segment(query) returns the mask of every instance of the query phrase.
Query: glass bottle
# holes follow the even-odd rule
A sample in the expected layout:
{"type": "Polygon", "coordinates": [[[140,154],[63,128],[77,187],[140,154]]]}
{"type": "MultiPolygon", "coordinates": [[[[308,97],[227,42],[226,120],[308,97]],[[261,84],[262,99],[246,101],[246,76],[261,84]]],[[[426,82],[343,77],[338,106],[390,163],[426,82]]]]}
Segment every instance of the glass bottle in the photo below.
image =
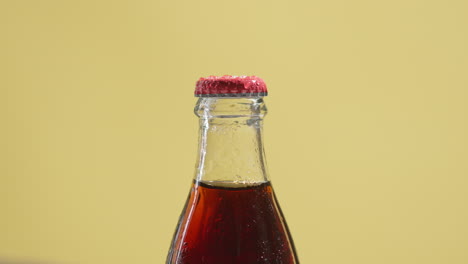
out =
{"type": "Polygon", "coordinates": [[[266,84],[258,77],[213,76],[206,78],[201,78],[197,83],[195,94],[199,99],[195,108],[195,113],[200,119],[199,153],[196,173],[190,193],[177,226],[167,259],[167,264],[243,264],[266,263],[290,264],[299,263],[291,236],[269,179],[263,146],[262,129],[263,118],[267,112],[263,97],[267,95],[266,84]]]}

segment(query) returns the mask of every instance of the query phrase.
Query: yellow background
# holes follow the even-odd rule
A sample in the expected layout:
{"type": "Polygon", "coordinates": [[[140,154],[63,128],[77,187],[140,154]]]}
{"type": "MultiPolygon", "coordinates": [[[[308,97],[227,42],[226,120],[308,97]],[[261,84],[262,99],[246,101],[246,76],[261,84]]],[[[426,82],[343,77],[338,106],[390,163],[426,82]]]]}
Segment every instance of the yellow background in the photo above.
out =
{"type": "Polygon", "coordinates": [[[269,86],[270,94],[266,101],[270,111],[265,121],[266,150],[273,183],[294,237],[301,263],[340,264],[467,264],[468,258],[468,2],[464,0],[412,0],[378,1],[365,0],[259,1],[52,1],[0,0],[0,262],[104,264],[163,263],[194,172],[197,144],[198,122],[192,111],[196,100],[192,95],[195,81],[201,76],[229,74],[262,76],[269,86]]]}

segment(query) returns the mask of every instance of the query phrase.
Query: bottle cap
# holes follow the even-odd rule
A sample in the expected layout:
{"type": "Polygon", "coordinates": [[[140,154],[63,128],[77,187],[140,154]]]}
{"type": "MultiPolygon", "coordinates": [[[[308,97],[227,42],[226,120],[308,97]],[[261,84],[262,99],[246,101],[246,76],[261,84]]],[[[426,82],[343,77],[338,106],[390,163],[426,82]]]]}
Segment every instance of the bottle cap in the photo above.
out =
{"type": "Polygon", "coordinates": [[[195,94],[196,97],[260,97],[267,96],[267,88],[265,82],[261,78],[254,76],[235,76],[225,75],[223,76],[210,76],[205,78],[201,78],[197,81],[196,85],[195,94]]]}

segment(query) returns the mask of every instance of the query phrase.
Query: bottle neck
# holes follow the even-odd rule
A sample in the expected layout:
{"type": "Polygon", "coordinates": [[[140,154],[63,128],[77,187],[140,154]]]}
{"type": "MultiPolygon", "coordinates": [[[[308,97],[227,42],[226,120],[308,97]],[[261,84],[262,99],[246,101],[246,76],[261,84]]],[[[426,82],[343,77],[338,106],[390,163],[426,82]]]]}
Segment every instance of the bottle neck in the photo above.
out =
{"type": "Polygon", "coordinates": [[[196,180],[215,185],[221,185],[229,186],[233,184],[242,184],[249,185],[256,184],[268,181],[268,176],[263,145],[262,127],[263,119],[267,112],[265,104],[262,98],[257,97],[255,98],[200,98],[195,108],[195,114],[199,117],[200,125],[199,150],[198,163],[196,169],[196,180]]]}

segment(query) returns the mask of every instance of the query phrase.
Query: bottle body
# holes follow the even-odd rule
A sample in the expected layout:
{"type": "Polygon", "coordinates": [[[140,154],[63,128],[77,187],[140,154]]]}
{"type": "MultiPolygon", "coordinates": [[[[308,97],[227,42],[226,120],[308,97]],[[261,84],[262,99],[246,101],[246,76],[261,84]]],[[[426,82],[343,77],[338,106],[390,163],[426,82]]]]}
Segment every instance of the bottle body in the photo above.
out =
{"type": "Polygon", "coordinates": [[[194,182],[186,205],[178,226],[173,246],[174,250],[170,254],[168,263],[204,263],[208,264],[215,263],[231,264],[244,263],[277,263],[288,264],[297,263],[290,235],[272,188],[271,184],[267,182],[256,185],[241,187],[215,186],[200,182],[194,182]]]}
{"type": "Polygon", "coordinates": [[[194,111],[200,118],[200,130],[199,153],[195,178],[188,198],[178,223],[167,260],[167,264],[228,264],[273,263],[290,264],[299,263],[291,236],[268,176],[263,147],[262,124],[266,109],[262,98],[200,98],[194,111]]]}

